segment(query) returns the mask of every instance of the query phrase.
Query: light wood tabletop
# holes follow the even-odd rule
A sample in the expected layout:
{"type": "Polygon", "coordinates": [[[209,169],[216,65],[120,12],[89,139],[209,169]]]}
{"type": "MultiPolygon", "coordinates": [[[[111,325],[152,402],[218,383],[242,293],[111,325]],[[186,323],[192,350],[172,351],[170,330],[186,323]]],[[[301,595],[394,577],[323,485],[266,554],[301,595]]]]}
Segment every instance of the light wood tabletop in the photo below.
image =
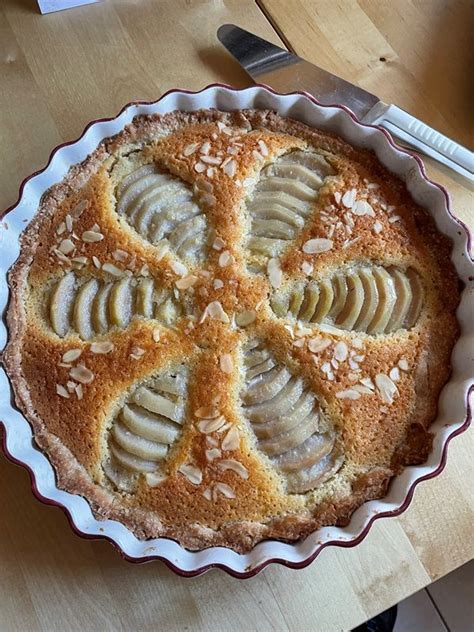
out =
{"type": "MultiPolygon", "coordinates": [[[[15,202],[22,178],[44,165],[53,146],[78,136],[89,119],[114,115],[128,100],[155,99],[172,87],[198,89],[215,80],[245,87],[250,81],[215,39],[218,25],[233,22],[274,42],[286,45],[306,58],[377,93],[383,100],[395,103],[472,148],[474,131],[468,92],[473,11],[470,2],[442,0],[263,0],[258,4],[248,0],[112,0],[41,17],[33,0],[3,0],[0,9],[0,209],[15,202]]],[[[73,534],[62,511],[42,505],[33,498],[27,473],[0,457],[0,630],[243,630],[348,630],[472,558],[472,474],[473,432],[469,431],[451,441],[447,467],[439,478],[419,485],[410,508],[401,517],[377,521],[362,544],[353,549],[326,548],[311,566],[298,572],[273,565],[253,579],[240,582],[216,570],[190,581],[178,577],[158,562],[140,566],[125,563],[107,542],[82,540],[73,534]]],[[[474,228],[473,194],[462,181],[428,163],[429,174],[450,189],[456,214],[474,228]]]]}

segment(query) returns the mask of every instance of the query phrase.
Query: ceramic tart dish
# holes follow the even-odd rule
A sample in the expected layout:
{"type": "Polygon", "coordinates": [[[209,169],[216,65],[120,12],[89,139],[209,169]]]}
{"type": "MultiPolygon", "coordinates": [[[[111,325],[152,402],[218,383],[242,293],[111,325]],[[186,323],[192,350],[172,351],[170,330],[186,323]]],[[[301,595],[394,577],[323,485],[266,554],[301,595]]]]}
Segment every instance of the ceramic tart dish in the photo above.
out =
{"type": "Polygon", "coordinates": [[[468,425],[469,348],[472,272],[467,231],[450,213],[448,193],[427,179],[420,159],[397,147],[383,130],[360,124],[343,106],[323,107],[304,94],[278,95],[260,86],[240,91],[216,85],[197,93],[172,91],[155,103],[130,103],[115,119],[92,122],[78,141],[56,148],[46,168],[23,182],[19,201],[3,218],[0,304],[6,311],[2,356],[0,418],[5,428],[5,453],[29,469],[37,496],[65,508],[75,529],[87,537],[106,536],[132,561],[162,559],[180,573],[193,576],[215,565],[244,578],[274,561],[301,568],[328,545],[353,546],[364,537],[375,517],[399,514],[409,503],[416,483],[439,473],[444,466],[448,441],[468,425]]]}

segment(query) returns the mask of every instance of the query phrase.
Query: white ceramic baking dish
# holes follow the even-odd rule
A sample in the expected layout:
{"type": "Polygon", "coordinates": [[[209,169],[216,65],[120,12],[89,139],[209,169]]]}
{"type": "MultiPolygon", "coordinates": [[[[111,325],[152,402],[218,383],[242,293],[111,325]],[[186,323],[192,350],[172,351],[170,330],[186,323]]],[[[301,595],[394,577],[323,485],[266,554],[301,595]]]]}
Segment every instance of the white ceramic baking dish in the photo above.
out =
{"type": "MultiPolygon", "coordinates": [[[[213,567],[219,567],[239,578],[253,576],[270,563],[280,563],[293,568],[305,567],[327,546],[353,547],[366,536],[374,519],[398,515],[406,509],[419,482],[438,475],[445,466],[449,439],[465,430],[470,422],[469,394],[473,387],[470,353],[474,339],[473,261],[470,257],[470,240],[467,228],[452,215],[448,191],[427,179],[422,161],[416,156],[398,147],[386,131],[380,128],[361,124],[348,109],[341,105],[321,106],[311,96],[301,93],[279,95],[261,85],[239,91],[216,83],[196,93],[174,89],[154,103],[135,102],[127,105],[115,118],[97,120],[88,125],[78,140],[58,146],[52,153],[46,167],[28,178],[21,185],[18,202],[6,211],[0,223],[0,311],[4,314],[8,299],[7,271],[19,255],[18,237],[33,217],[44,192],[64,177],[70,166],[82,161],[105,138],[116,134],[137,115],[169,112],[176,109],[188,111],[203,108],[230,110],[245,108],[269,108],[313,126],[338,134],[353,145],[373,149],[382,163],[406,182],[409,192],[435,219],[438,229],[453,240],[452,260],[465,286],[457,315],[461,326],[461,336],[454,349],[452,357],[453,373],[440,398],[439,415],[432,427],[435,437],[432,451],[425,465],[407,467],[402,474],[394,479],[385,498],[365,503],[354,513],[348,527],[324,527],[298,543],[290,544],[274,540],[263,541],[247,554],[239,554],[229,549],[214,547],[198,552],[188,551],[174,541],[163,538],[144,541],[138,539],[124,525],[112,520],[100,521],[94,517],[85,498],[58,489],[53,468],[44,454],[34,446],[30,424],[12,404],[11,389],[5,372],[0,367],[0,423],[4,425],[3,446],[7,457],[30,470],[33,491],[40,500],[63,508],[76,532],[85,538],[108,538],[128,561],[139,562],[160,559],[182,576],[198,575],[213,567]]],[[[0,350],[6,345],[8,333],[4,322],[0,322],[0,350]]]]}

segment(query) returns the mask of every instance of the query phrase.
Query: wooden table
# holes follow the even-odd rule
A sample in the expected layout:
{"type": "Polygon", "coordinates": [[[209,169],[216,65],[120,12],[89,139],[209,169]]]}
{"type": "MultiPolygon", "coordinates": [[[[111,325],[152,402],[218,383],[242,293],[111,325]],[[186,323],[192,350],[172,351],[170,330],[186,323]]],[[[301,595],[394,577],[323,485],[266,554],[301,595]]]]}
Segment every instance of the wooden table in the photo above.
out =
{"type": "MultiPolygon", "coordinates": [[[[392,100],[463,143],[472,145],[473,133],[465,72],[470,68],[468,35],[471,31],[469,3],[434,0],[340,0],[263,0],[260,6],[249,0],[117,0],[41,17],[33,0],[2,0],[0,15],[0,209],[14,202],[21,179],[44,164],[52,146],[77,136],[90,119],[114,114],[131,99],[154,99],[171,87],[199,88],[210,82],[221,81],[240,86],[249,84],[246,76],[216,42],[215,31],[222,22],[235,22],[278,44],[282,41],[309,59],[372,90],[388,101],[392,100]]],[[[74,536],[61,510],[45,507],[33,499],[27,473],[0,457],[0,630],[233,630],[348,630],[472,558],[472,472],[473,432],[468,432],[453,440],[449,450],[449,463],[441,477],[418,486],[411,508],[400,518],[377,521],[363,543],[353,550],[325,549],[313,565],[297,573],[274,565],[253,579],[239,582],[218,571],[193,580],[181,580],[159,563],[137,567],[123,562],[108,543],[84,541],[74,536]]],[[[472,191],[429,164],[430,174],[450,187],[458,215],[474,226],[472,191]]]]}

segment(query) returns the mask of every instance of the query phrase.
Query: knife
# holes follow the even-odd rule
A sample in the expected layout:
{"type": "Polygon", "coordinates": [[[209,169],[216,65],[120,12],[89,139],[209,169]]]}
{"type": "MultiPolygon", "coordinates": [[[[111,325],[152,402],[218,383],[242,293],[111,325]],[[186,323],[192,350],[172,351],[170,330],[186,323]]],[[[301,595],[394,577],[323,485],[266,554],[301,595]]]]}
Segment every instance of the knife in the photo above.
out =
{"type": "Polygon", "coordinates": [[[311,93],[321,104],[328,105],[342,104],[348,107],[362,123],[381,126],[410,146],[431,157],[474,182],[474,153],[430,127],[394,104],[386,104],[375,95],[336,76],[297,56],[235,25],[225,24],[218,29],[218,39],[239,63],[255,82],[265,84],[280,92],[302,90],[311,93]]]}

